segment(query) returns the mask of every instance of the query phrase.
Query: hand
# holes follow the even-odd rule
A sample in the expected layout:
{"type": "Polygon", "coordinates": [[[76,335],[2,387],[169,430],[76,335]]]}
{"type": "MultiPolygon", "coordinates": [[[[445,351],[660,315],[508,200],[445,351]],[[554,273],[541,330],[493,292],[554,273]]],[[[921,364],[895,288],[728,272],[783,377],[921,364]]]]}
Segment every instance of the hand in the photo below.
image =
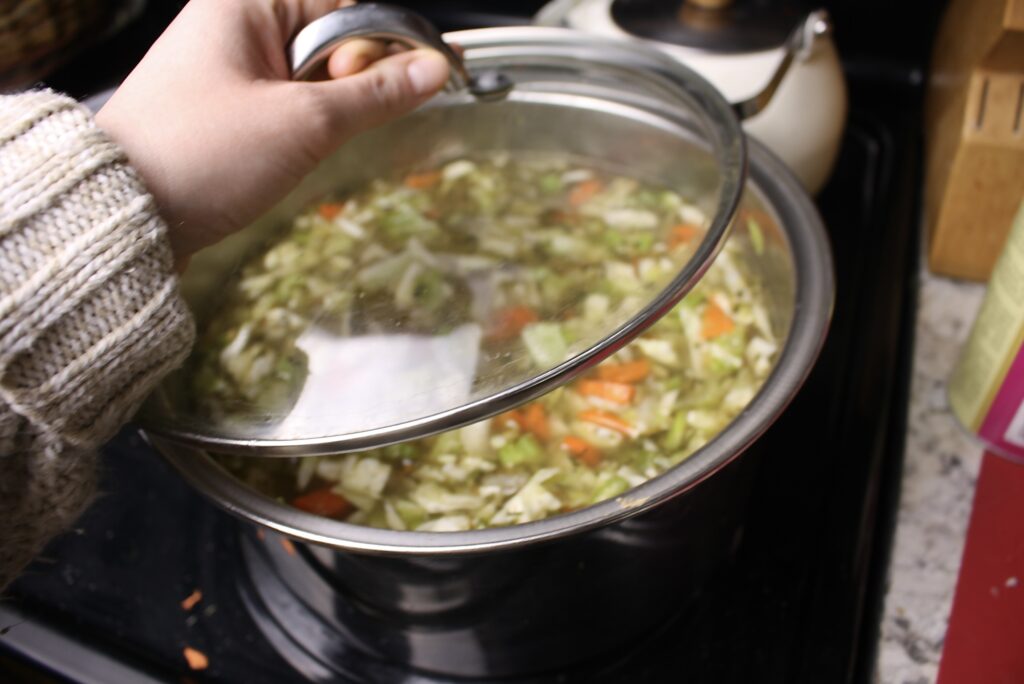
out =
{"type": "Polygon", "coordinates": [[[384,123],[416,107],[441,89],[448,76],[448,63],[435,51],[417,50],[396,53],[373,41],[354,41],[339,48],[328,61],[329,80],[303,83],[290,81],[284,45],[300,27],[337,7],[337,0],[191,0],[96,117],[98,123],[124,150],[150,190],[169,226],[171,244],[180,265],[193,253],[240,229],[271,207],[341,144],[364,129],[384,123]]]}

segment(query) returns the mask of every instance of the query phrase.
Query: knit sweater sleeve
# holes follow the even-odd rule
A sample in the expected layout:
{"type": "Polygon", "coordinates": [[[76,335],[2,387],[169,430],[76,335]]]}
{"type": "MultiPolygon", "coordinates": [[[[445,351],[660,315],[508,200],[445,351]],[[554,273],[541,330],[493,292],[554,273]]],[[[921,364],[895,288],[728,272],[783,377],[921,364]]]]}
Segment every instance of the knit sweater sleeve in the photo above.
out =
{"type": "Polygon", "coordinates": [[[63,530],[81,513],[93,496],[97,448],[125,423],[160,378],[183,360],[194,338],[193,322],[178,292],[166,230],[151,198],[121,151],[94,123],[88,111],[66,97],[43,91],[0,97],[0,589],[7,585],[49,538],[63,530]]]}

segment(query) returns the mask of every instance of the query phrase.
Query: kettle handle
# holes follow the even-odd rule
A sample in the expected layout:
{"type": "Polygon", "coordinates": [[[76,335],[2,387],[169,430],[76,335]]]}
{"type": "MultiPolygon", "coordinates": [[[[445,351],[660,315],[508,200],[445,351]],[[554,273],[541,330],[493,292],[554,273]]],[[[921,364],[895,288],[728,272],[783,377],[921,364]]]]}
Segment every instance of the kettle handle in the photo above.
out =
{"type": "Polygon", "coordinates": [[[347,41],[359,38],[395,41],[411,48],[424,48],[436,50],[446,57],[450,66],[450,74],[446,89],[451,92],[467,90],[479,99],[501,99],[511,90],[512,82],[499,72],[488,71],[473,75],[468,71],[460,55],[447,44],[433,25],[419,14],[401,7],[377,3],[361,3],[333,11],[315,20],[300,30],[286,49],[293,80],[309,80],[337,47],[347,41]]]}
{"type": "Polygon", "coordinates": [[[815,41],[831,33],[832,29],[831,18],[826,10],[820,9],[809,13],[793,31],[786,41],[782,60],[763,89],[749,98],[732,104],[733,109],[740,121],[748,119],[764,110],[770,102],[795,59],[803,59],[810,53],[815,41]]]}

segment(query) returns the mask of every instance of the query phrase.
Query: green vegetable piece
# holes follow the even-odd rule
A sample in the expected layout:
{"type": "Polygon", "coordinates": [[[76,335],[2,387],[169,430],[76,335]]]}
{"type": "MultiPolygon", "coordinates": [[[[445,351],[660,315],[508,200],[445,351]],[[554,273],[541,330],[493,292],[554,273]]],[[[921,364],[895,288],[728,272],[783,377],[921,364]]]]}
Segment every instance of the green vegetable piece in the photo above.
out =
{"type": "Polygon", "coordinates": [[[656,467],[654,462],[655,454],[641,449],[633,452],[629,457],[628,461],[634,469],[641,474],[645,473],[651,467],[656,467]]]}
{"type": "Polygon", "coordinates": [[[526,458],[531,461],[539,460],[543,452],[542,448],[535,438],[529,434],[525,434],[516,441],[526,458]]]}
{"type": "Polygon", "coordinates": [[[302,287],[305,281],[304,275],[293,273],[286,276],[279,281],[275,288],[274,295],[279,303],[284,304],[288,302],[295,291],[302,287]]]}
{"type": "Polygon", "coordinates": [[[713,344],[733,355],[739,357],[743,357],[747,344],[746,337],[742,328],[737,328],[731,332],[721,335],[714,339],[713,344]]]}
{"type": "Polygon", "coordinates": [[[616,230],[609,230],[604,233],[603,238],[605,244],[614,250],[618,251],[624,243],[624,234],[616,230]]]}
{"type": "Polygon", "coordinates": [[[696,449],[688,446],[688,447],[674,454],[669,457],[669,463],[673,466],[677,465],[687,459],[695,453],[696,449]]]}
{"type": "Polygon", "coordinates": [[[598,487],[592,498],[591,502],[596,503],[620,495],[629,489],[629,483],[623,478],[619,476],[614,476],[598,487]]]}
{"type": "Polygon", "coordinates": [[[448,298],[443,277],[436,271],[431,270],[420,275],[417,279],[414,288],[413,295],[417,305],[428,311],[434,311],[448,298]]]}
{"type": "Polygon", "coordinates": [[[707,361],[707,369],[713,377],[720,378],[727,376],[736,371],[741,366],[720,358],[712,357],[707,361]]]}
{"type": "Polygon", "coordinates": [[[675,450],[682,446],[687,426],[686,414],[682,411],[678,411],[675,415],[672,423],[663,441],[663,446],[665,450],[675,450]]]}
{"type": "Polygon", "coordinates": [[[546,194],[555,194],[562,190],[563,186],[563,183],[560,175],[555,173],[549,173],[544,175],[538,180],[538,184],[541,190],[546,194]]]}
{"type": "Polygon", "coordinates": [[[655,237],[653,232],[643,231],[633,232],[626,236],[625,244],[632,255],[641,255],[649,253],[654,243],[655,237]]]}
{"type": "Polygon", "coordinates": [[[651,190],[644,189],[634,192],[632,204],[638,208],[649,209],[659,209],[662,205],[660,194],[651,190]]]}
{"type": "Polygon", "coordinates": [[[543,451],[540,445],[532,435],[527,434],[522,436],[513,443],[506,444],[499,451],[499,458],[505,467],[514,467],[522,464],[538,462],[543,454],[543,451]]]}
{"type": "Polygon", "coordinates": [[[764,253],[765,245],[765,239],[763,231],[757,221],[753,219],[748,219],[747,226],[750,239],[755,252],[759,256],[764,253]]]}
{"type": "Polygon", "coordinates": [[[436,222],[426,218],[410,204],[401,203],[395,206],[380,217],[381,225],[388,237],[396,241],[403,241],[410,236],[435,231],[439,228],[436,222]]]}
{"type": "Polygon", "coordinates": [[[536,366],[543,368],[550,368],[563,361],[568,351],[567,345],[562,333],[561,327],[558,323],[550,322],[541,322],[525,326],[521,333],[521,337],[536,366]]]}
{"type": "Polygon", "coordinates": [[[382,451],[383,457],[394,460],[410,460],[416,457],[416,448],[412,443],[405,442],[385,447],[382,451]]]}
{"type": "Polygon", "coordinates": [[[409,529],[413,529],[426,521],[427,516],[426,512],[416,504],[410,501],[404,499],[400,499],[393,502],[395,510],[405,523],[409,529]]]}
{"type": "Polygon", "coordinates": [[[462,446],[458,431],[449,431],[438,435],[430,453],[430,457],[435,457],[445,454],[458,454],[462,453],[462,446]]]}

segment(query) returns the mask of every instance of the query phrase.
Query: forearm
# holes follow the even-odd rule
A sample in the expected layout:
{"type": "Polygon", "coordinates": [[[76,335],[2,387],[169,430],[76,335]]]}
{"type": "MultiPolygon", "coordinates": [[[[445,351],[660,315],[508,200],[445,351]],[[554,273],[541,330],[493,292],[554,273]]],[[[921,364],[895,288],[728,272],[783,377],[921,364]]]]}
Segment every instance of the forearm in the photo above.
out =
{"type": "Polygon", "coordinates": [[[192,320],[178,294],[166,229],[150,197],[118,147],[95,126],[89,114],[69,100],[46,92],[0,97],[0,588],[22,567],[49,537],[63,529],[80,513],[93,495],[94,451],[126,421],[159,379],[182,361],[194,337],[192,320]]]}

